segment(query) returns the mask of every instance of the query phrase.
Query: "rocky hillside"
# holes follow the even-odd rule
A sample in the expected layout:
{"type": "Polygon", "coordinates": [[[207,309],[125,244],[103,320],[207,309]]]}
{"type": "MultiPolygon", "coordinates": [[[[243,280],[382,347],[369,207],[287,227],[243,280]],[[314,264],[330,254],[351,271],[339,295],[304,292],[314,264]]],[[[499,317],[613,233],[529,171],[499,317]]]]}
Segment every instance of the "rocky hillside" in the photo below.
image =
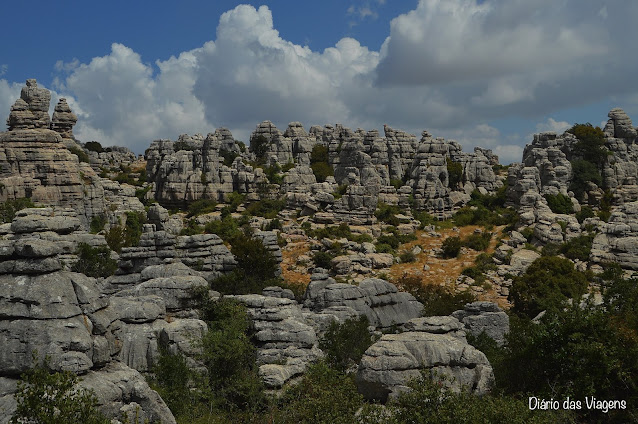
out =
{"type": "MultiPolygon", "coordinates": [[[[504,168],[486,148],[465,154],[458,143],[422,133],[420,138],[384,125],[384,134],[334,125],[305,127],[293,121],[284,132],[268,121],[258,124],[247,147],[223,127],[208,134],[153,141],[142,159],[127,149],[76,140],[72,131],[77,119],[63,98],[48,116],[50,93],[29,79],[7,120],[8,131],[0,133],[0,345],[0,423],[22,412],[25,393],[21,381],[34,369],[82,379],[77,385],[93,395],[94,414],[120,422],[283,422],[295,416],[294,422],[335,422],[331,410],[348,422],[386,422],[422,408],[411,394],[452,403],[444,407],[475,409],[481,418],[519,415],[524,420],[579,422],[600,419],[597,411],[563,415],[536,415],[520,400],[523,393],[635,398],[635,392],[618,387],[638,383],[638,369],[630,360],[638,350],[638,319],[630,302],[637,286],[631,272],[638,269],[638,153],[636,128],[621,109],[613,109],[604,130],[583,123],[562,134],[538,133],[524,151],[522,162],[504,168]],[[594,365],[605,369],[605,384],[581,370],[594,365]]],[[[619,423],[636,418],[620,410],[619,423]]]]}

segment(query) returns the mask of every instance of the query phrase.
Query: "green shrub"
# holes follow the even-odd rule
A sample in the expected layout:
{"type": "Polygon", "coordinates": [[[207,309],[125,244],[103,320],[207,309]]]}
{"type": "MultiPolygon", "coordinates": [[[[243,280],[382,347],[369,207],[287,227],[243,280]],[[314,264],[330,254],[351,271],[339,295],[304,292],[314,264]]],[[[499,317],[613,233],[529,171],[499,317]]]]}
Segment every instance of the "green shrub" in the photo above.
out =
{"type": "Polygon", "coordinates": [[[377,210],[374,212],[375,216],[378,220],[390,225],[395,226],[399,226],[400,222],[398,218],[394,215],[400,214],[402,212],[399,206],[395,205],[390,205],[380,202],[377,206],[377,210]]]}
{"type": "Polygon", "coordinates": [[[327,270],[331,270],[331,262],[334,256],[327,252],[321,251],[317,251],[313,254],[312,259],[315,267],[323,268],[327,270]]]}
{"type": "Polygon", "coordinates": [[[578,141],[574,146],[574,153],[581,157],[584,160],[594,164],[600,164],[609,152],[605,147],[605,141],[604,134],[600,127],[594,127],[589,123],[584,124],[576,124],[567,131],[573,134],[577,137],[578,141]]]}
{"type": "Polygon", "coordinates": [[[334,198],[337,199],[341,198],[342,196],[346,194],[348,186],[349,185],[342,184],[344,185],[338,185],[337,189],[333,194],[334,198]]]}
{"type": "Polygon", "coordinates": [[[43,366],[38,365],[21,375],[21,379],[18,383],[15,397],[17,404],[16,410],[11,419],[11,424],[34,423],[52,424],[61,423],[107,424],[111,422],[97,410],[97,399],[94,393],[85,389],[76,389],[78,379],[74,374],[68,371],[52,373],[47,369],[48,361],[43,366]]]}
{"type": "Polygon", "coordinates": [[[188,367],[185,357],[180,353],[176,354],[172,354],[168,352],[165,346],[159,345],[160,356],[152,369],[154,378],[151,379],[152,388],[157,391],[172,412],[176,417],[184,415],[196,407],[197,400],[194,393],[188,385],[195,376],[194,372],[188,367]]]}
{"type": "Polygon", "coordinates": [[[407,250],[402,252],[399,256],[401,263],[411,263],[416,261],[416,256],[411,250],[407,250]]]}
{"type": "Polygon", "coordinates": [[[373,342],[370,334],[368,330],[369,322],[366,316],[361,316],[358,318],[353,318],[346,320],[341,324],[333,320],[320,343],[319,346],[326,356],[326,362],[332,367],[339,371],[344,372],[359,363],[364,353],[373,342]]]}
{"type": "Polygon", "coordinates": [[[400,179],[391,179],[390,181],[390,185],[394,187],[397,191],[398,190],[404,185],[404,182],[400,179]]]}
{"type": "Polygon", "coordinates": [[[8,200],[4,202],[0,203],[0,221],[3,223],[8,223],[12,222],[15,217],[16,213],[20,210],[28,208],[36,207],[30,198],[21,198],[13,200],[8,200]]]}
{"type": "Polygon", "coordinates": [[[82,149],[78,147],[73,146],[69,148],[70,152],[78,157],[79,161],[80,162],[89,163],[89,158],[87,153],[82,149]]]}
{"type": "Polygon", "coordinates": [[[442,316],[449,315],[456,310],[463,309],[464,305],[475,301],[476,297],[470,292],[463,292],[455,293],[446,287],[432,284],[423,284],[422,280],[418,276],[410,275],[405,275],[393,282],[399,290],[407,292],[411,294],[420,302],[424,305],[423,315],[428,316],[442,316]]]}
{"type": "Polygon", "coordinates": [[[95,234],[96,234],[103,230],[106,224],[106,218],[104,215],[100,214],[100,215],[93,216],[90,223],[90,233],[95,234]]]}
{"type": "MultiPolygon", "coordinates": [[[[635,360],[638,356],[638,333],[636,325],[632,326],[619,311],[608,304],[597,306],[589,305],[582,307],[577,304],[565,308],[551,309],[539,320],[532,322],[526,318],[511,317],[510,330],[504,351],[496,358],[487,356],[494,368],[498,390],[508,393],[524,395],[528,393],[540,398],[566,399],[581,400],[583,404],[577,422],[607,422],[622,423],[635,421],[635,413],[629,405],[635,405],[638,400],[638,364],[635,360]],[[626,401],[627,409],[603,411],[588,409],[585,405],[585,396],[592,398],[626,401]]],[[[624,298],[627,293],[622,288],[623,294],[618,299],[624,298]]],[[[635,281],[631,283],[635,292],[637,286],[635,281]]],[[[636,310],[634,302],[631,309],[636,310]]]]}
{"type": "Polygon", "coordinates": [[[232,212],[236,212],[239,206],[243,203],[245,199],[245,195],[240,194],[237,192],[232,192],[232,193],[228,195],[228,201],[231,213],[232,212]]]}
{"type": "Polygon", "coordinates": [[[463,174],[463,168],[461,163],[453,161],[448,157],[446,160],[448,176],[449,182],[447,186],[454,190],[458,187],[462,180],[463,174]]]}
{"type": "Polygon", "coordinates": [[[111,258],[111,250],[105,246],[93,247],[85,243],[79,243],[77,253],[79,260],[70,268],[74,272],[78,272],[94,278],[103,277],[107,277],[113,275],[117,269],[117,261],[111,258]]]}
{"type": "Polygon", "coordinates": [[[356,416],[363,403],[362,397],[358,392],[352,377],[330,368],[325,362],[321,361],[309,366],[299,384],[292,385],[286,388],[277,400],[277,408],[270,412],[270,416],[266,422],[282,424],[351,424],[358,421],[356,416]]]}
{"type": "Polygon", "coordinates": [[[569,214],[573,213],[573,205],[571,199],[567,196],[560,193],[555,195],[547,194],[544,196],[547,201],[548,205],[553,212],[559,214],[569,214]]]}
{"type": "Polygon", "coordinates": [[[376,243],[375,245],[375,249],[377,253],[387,253],[394,254],[394,248],[390,245],[386,243],[376,243]]]}
{"type": "Polygon", "coordinates": [[[111,250],[121,253],[122,247],[138,246],[143,230],[143,226],[146,222],[146,215],[142,212],[126,212],[126,223],[124,226],[120,225],[112,226],[105,235],[105,238],[111,250]]]}
{"type": "Polygon", "coordinates": [[[251,203],[246,209],[243,214],[250,216],[259,216],[270,219],[275,218],[279,212],[285,208],[286,204],[286,200],[284,199],[279,200],[269,199],[263,199],[258,201],[251,203]]]}
{"type": "Polygon", "coordinates": [[[135,195],[140,201],[144,206],[149,206],[155,202],[155,200],[153,199],[149,199],[148,200],[147,195],[150,191],[152,187],[153,186],[149,185],[148,186],[144,188],[136,189],[135,194],[135,195]]]}
{"type": "Polygon", "coordinates": [[[84,147],[88,150],[93,152],[100,153],[104,152],[104,150],[102,146],[99,142],[95,141],[90,141],[86,143],[85,143],[84,147]]]}
{"type": "MultiPolygon", "coordinates": [[[[389,413],[392,417],[392,423],[450,424],[497,423],[510,424],[575,423],[572,413],[562,411],[546,411],[530,410],[527,399],[523,399],[507,396],[495,396],[491,395],[479,396],[468,392],[468,388],[458,393],[446,387],[445,378],[433,377],[426,371],[421,371],[421,376],[408,383],[409,390],[400,394],[398,398],[388,404],[389,413]]],[[[371,413],[369,408],[364,412],[364,423],[372,420],[365,417],[365,413],[371,413]]],[[[376,422],[386,422],[384,418],[376,422]]]]}
{"type": "Polygon", "coordinates": [[[223,164],[229,167],[231,167],[235,159],[240,156],[238,153],[226,150],[221,153],[221,155],[223,159],[223,164]]]}
{"type": "Polygon", "coordinates": [[[266,137],[262,135],[260,135],[250,140],[250,145],[249,150],[254,153],[258,163],[265,163],[266,158],[265,157],[270,143],[266,137]]]}
{"type": "Polygon", "coordinates": [[[214,280],[211,284],[214,289],[225,294],[238,294],[261,293],[264,287],[275,284],[279,267],[277,262],[270,251],[264,246],[260,240],[251,237],[242,233],[232,239],[231,253],[234,255],[237,261],[237,267],[230,273],[222,276],[214,280]]]}
{"type": "Polygon", "coordinates": [[[462,245],[461,239],[457,236],[452,237],[448,237],[443,241],[441,254],[443,258],[457,258],[460,252],[462,245]]]}
{"type": "Polygon", "coordinates": [[[334,176],[334,171],[332,167],[329,163],[328,151],[327,147],[319,144],[318,144],[313,147],[311,152],[310,163],[311,168],[318,182],[324,182],[328,176],[334,176]]]}
{"type": "Polygon", "coordinates": [[[481,205],[472,207],[468,206],[462,208],[458,210],[453,219],[457,226],[478,225],[488,226],[489,225],[514,225],[518,220],[518,216],[512,208],[501,208],[495,207],[491,209],[481,205]]]}
{"type": "Polygon", "coordinates": [[[510,291],[510,299],[514,304],[513,310],[532,318],[543,310],[561,308],[565,305],[568,299],[573,299],[577,303],[582,295],[587,291],[588,283],[585,274],[574,269],[573,263],[567,259],[549,256],[544,256],[534,261],[522,276],[515,279],[510,291]]]}
{"type": "Polygon", "coordinates": [[[472,249],[478,251],[486,250],[488,248],[493,234],[489,232],[484,232],[480,233],[473,233],[469,235],[463,240],[462,245],[472,249]]]}
{"type": "Polygon", "coordinates": [[[202,353],[200,357],[207,369],[207,387],[211,392],[211,400],[214,406],[218,408],[231,411],[236,409],[243,410],[263,408],[265,401],[262,382],[257,373],[256,356],[256,350],[249,338],[250,325],[245,306],[235,300],[222,297],[216,301],[209,301],[204,304],[201,311],[201,316],[208,326],[208,330],[202,339],[201,344],[202,353]]]}
{"type": "Polygon", "coordinates": [[[481,253],[476,257],[474,266],[463,269],[462,274],[474,279],[476,284],[481,284],[485,282],[486,278],[485,274],[489,271],[495,271],[497,268],[497,266],[492,259],[492,256],[485,253],[481,253]]]}
{"type": "Polygon", "coordinates": [[[565,243],[563,245],[560,250],[566,257],[573,260],[577,259],[581,261],[588,261],[591,251],[594,236],[592,233],[587,235],[582,235],[571,239],[565,243]]]}
{"type": "Polygon", "coordinates": [[[208,213],[212,212],[216,210],[217,202],[212,199],[200,199],[193,202],[188,206],[188,211],[187,218],[189,218],[208,213]]]}
{"type": "Polygon", "coordinates": [[[576,198],[578,199],[582,199],[587,189],[589,182],[593,182],[600,187],[603,181],[599,170],[596,164],[585,160],[571,160],[572,170],[572,177],[569,190],[573,191],[576,198]]]}

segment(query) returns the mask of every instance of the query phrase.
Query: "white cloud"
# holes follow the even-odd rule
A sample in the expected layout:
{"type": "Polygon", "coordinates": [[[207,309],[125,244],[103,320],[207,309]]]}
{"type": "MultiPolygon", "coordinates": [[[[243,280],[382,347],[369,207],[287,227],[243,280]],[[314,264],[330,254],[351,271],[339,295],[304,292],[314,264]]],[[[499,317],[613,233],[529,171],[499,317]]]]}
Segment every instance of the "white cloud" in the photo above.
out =
{"type": "Polygon", "coordinates": [[[78,124],[74,130],[76,137],[84,141],[97,140],[106,145],[118,144],[127,146],[138,152],[143,151],[153,139],[175,137],[182,132],[203,132],[214,129],[203,119],[203,105],[192,95],[195,61],[192,52],[182,53],[179,57],[156,63],[161,72],[155,77],[152,68],[142,62],[140,56],[128,47],[114,43],[109,55],[93,58],[89,64],[81,64],[76,61],[69,63],[57,63],[56,68],[70,72],[66,79],[58,80],[56,88],[60,93],[65,93],[70,105],[79,118],[78,124]]]}
{"type": "Polygon", "coordinates": [[[1,64],[0,67],[0,76],[2,76],[6,73],[8,69],[8,65],[6,64],[1,64]]]}
{"type": "Polygon", "coordinates": [[[541,0],[532,3],[525,0],[492,0],[479,4],[474,0],[421,0],[415,10],[394,19],[391,24],[391,32],[382,49],[382,59],[378,70],[379,82],[383,84],[427,84],[457,81],[468,81],[527,72],[551,66],[565,66],[580,60],[594,60],[607,52],[605,33],[600,25],[583,25],[589,21],[577,10],[581,2],[572,9],[567,8],[567,1],[541,0]]]}
{"type": "Polygon", "coordinates": [[[571,124],[565,121],[557,121],[550,117],[544,122],[538,123],[536,126],[536,131],[540,133],[541,132],[546,132],[550,131],[559,134],[565,133],[564,132],[573,126],[571,124]]]}
{"type": "MultiPolygon", "coordinates": [[[[21,87],[22,85],[18,83],[10,83],[4,79],[0,79],[0,112],[1,110],[0,116],[8,117],[11,107],[14,103],[20,96],[21,87]]],[[[2,120],[0,128],[0,131],[4,131],[4,123],[2,120]]]]}

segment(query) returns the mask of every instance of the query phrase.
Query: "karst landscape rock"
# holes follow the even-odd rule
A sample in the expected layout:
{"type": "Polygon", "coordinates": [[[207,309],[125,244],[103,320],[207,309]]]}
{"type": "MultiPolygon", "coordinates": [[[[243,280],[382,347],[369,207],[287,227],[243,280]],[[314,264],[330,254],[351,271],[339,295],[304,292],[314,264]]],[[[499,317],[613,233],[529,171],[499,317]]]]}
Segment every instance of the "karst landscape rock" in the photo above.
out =
{"type": "Polygon", "coordinates": [[[409,390],[410,381],[421,376],[446,377],[450,389],[486,396],[498,379],[486,355],[472,343],[485,335],[499,346],[507,345],[512,290],[551,248],[580,272],[596,275],[615,263],[627,274],[638,269],[638,132],[622,109],[611,109],[597,148],[606,152],[595,165],[599,179],[576,187],[582,162],[588,160],[577,132],[535,134],[520,162],[504,168],[488,148],[464,153],[460,144],[424,132],[418,137],[384,124],[384,131],[347,128],[339,124],[309,127],[293,121],[283,131],[269,121],[258,123],[247,144],[235,139],[226,127],[207,134],[182,135],[176,140],[150,140],[143,157],[121,147],[103,148],[76,140],[72,130],[78,118],[62,98],[49,116],[51,94],[30,78],[9,112],[6,132],[0,133],[0,203],[25,206],[3,214],[0,243],[0,423],[8,422],[16,407],[19,377],[34,366],[34,356],[53,371],[69,371],[81,377],[80,386],[96,393],[99,410],[110,419],[121,420],[132,412],[148,422],[176,423],[172,412],[150,382],[161,355],[183,356],[189,368],[206,374],[202,340],[210,329],[201,311],[202,299],[233,299],[245,306],[258,375],[267,391],[280,393],[303,378],[309,367],[329,355],[322,342],[337,326],[365,316],[369,343],[357,362],[348,366],[359,393],[368,400],[386,403],[409,390]],[[429,312],[434,293],[419,295],[424,286],[437,286],[452,294],[465,293],[469,299],[441,316],[429,312]],[[480,213],[496,213],[496,204],[480,205],[481,199],[499,199],[512,213],[486,224],[475,217],[480,213]],[[102,253],[91,261],[111,264],[108,272],[90,271],[82,250],[102,253]],[[219,281],[243,282],[258,281],[261,287],[235,291],[219,281]],[[586,253],[570,254],[569,245],[587,239],[590,244],[586,253]],[[458,250],[448,256],[446,245],[459,238],[458,250]],[[246,230],[245,249],[236,240],[246,230]],[[250,262],[261,251],[266,259],[250,262]],[[268,269],[273,275],[252,275],[268,269]]]}

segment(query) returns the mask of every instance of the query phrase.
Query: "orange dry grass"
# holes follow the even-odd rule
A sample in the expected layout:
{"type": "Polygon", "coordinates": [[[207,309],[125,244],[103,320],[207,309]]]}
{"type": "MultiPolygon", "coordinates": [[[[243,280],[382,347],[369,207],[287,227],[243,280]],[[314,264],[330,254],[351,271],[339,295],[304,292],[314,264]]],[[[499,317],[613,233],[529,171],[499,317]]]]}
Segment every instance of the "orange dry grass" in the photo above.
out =
{"type": "Polygon", "coordinates": [[[281,264],[282,272],[282,276],[287,283],[295,285],[307,286],[310,281],[310,274],[307,272],[303,272],[297,271],[297,259],[302,255],[308,254],[310,247],[308,241],[302,241],[300,242],[290,243],[282,249],[283,260],[281,264]]]}
{"type": "MultiPolygon", "coordinates": [[[[437,231],[443,235],[439,237],[431,237],[422,231],[417,231],[417,240],[401,245],[398,251],[409,250],[418,245],[422,247],[423,252],[417,256],[417,261],[410,263],[404,263],[393,265],[390,269],[390,279],[396,280],[404,275],[420,276],[423,285],[431,284],[442,285],[455,289],[455,282],[465,268],[473,266],[477,256],[481,253],[470,249],[463,249],[466,253],[461,254],[458,258],[448,259],[439,258],[430,254],[431,249],[440,248],[444,240],[449,237],[458,236],[462,239],[473,233],[479,226],[467,226],[459,228],[460,232],[456,232],[451,229],[444,229],[437,231]],[[427,272],[423,269],[426,264],[431,268],[427,272]],[[422,238],[422,234],[427,235],[422,238]]],[[[486,253],[492,253],[499,240],[502,227],[498,227],[493,230],[494,234],[486,253]]],[[[498,295],[490,289],[479,296],[482,299],[502,302],[498,295]]]]}

